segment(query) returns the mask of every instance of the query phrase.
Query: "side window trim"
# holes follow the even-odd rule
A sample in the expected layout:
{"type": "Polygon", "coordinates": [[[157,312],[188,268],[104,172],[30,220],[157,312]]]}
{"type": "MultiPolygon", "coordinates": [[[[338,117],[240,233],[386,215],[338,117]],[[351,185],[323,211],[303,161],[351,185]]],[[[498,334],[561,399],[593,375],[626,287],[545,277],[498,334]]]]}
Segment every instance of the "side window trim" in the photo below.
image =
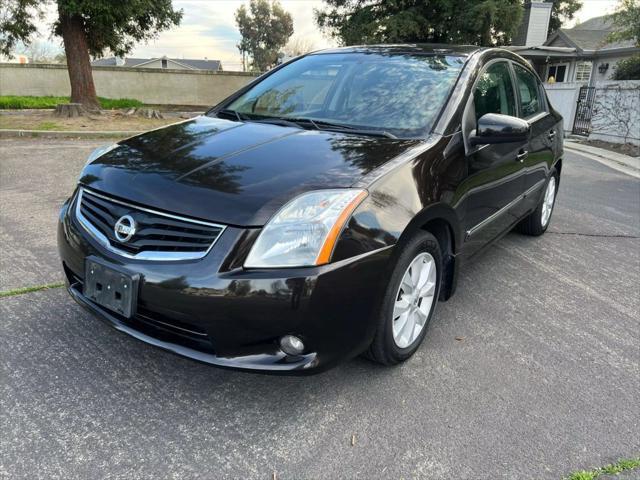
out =
{"type": "Polygon", "coordinates": [[[512,81],[515,87],[516,100],[517,104],[518,117],[531,123],[532,120],[536,120],[549,114],[549,111],[546,94],[544,90],[541,82],[536,74],[526,67],[517,62],[509,60],[510,65],[511,63],[510,69],[512,73],[512,81]],[[526,117],[522,117],[522,101],[516,73],[516,65],[533,76],[536,84],[541,111],[535,113],[526,117]]]}
{"type": "MultiPolygon", "coordinates": [[[[510,65],[511,61],[506,58],[497,58],[489,61],[483,66],[473,84],[470,97],[475,99],[475,91],[478,84],[481,79],[482,75],[490,68],[496,64],[503,63],[507,66],[506,67],[509,72],[511,80],[511,85],[514,98],[515,105],[514,106],[518,113],[518,105],[519,103],[516,90],[517,88],[517,84],[514,80],[514,77],[512,73],[512,69],[510,65]]],[[[475,111],[475,104],[474,109],[475,111]]]]}
{"type": "Polygon", "coordinates": [[[500,62],[506,63],[510,74],[512,89],[514,93],[514,97],[516,113],[519,113],[519,94],[517,91],[517,84],[515,81],[515,75],[511,66],[512,60],[505,58],[494,58],[485,63],[480,69],[469,91],[462,117],[462,129],[463,141],[465,148],[465,155],[469,155],[471,153],[486,147],[488,145],[472,146],[468,143],[468,138],[472,130],[475,129],[475,105],[474,100],[476,87],[485,71],[493,65],[500,62]],[[473,108],[474,127],[467,131],[466,126],[469,113],[473,108]]]}
{"type": "Polygon", "coordinates": [[[522,118],[522,104],[515,71],[514,62],[511,60],[509,60],[509,70],[514,91],[515,98],[516,104],[516,114],[518,118],[522,118]]]}

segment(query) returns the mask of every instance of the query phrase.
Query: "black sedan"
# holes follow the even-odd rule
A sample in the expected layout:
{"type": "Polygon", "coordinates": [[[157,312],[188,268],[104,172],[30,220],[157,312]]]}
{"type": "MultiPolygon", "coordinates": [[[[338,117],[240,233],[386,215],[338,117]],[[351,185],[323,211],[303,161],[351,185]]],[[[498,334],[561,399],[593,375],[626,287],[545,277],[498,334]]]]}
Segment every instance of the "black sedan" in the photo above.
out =
{"type": "Polygon", "coordinates": [[[438,300],[446,300],[454,293],[459,266],[515,227],[524,234],[541,235],[549,226],[562,166],[562,118],[550,105],[539,78],[524,59],[506,50],[436,45],[392,45],[326,50],[300,57],[268,72],[200,117],[155,130],[94,151],[82,172],[75,192],[62,208],[57,239],[70,294],[76,301],[119,330],[151,344],[203,362],[246,370],[295,373],[318,372],[359,353],[388,366],[404,361],[420,347],[438,300]]]}

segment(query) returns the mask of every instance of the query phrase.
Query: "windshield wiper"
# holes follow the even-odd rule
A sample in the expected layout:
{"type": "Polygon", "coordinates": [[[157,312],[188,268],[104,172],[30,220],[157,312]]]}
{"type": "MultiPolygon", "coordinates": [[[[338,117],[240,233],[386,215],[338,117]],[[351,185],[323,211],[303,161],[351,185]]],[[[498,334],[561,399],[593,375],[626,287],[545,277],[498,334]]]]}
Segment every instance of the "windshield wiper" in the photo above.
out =
{"type": "Polygon", "coordinates": [[[241,122],[247,120],[247,117],[243,118],[243,116],[238,112],[234,110],[228,109],[223,109],[216,112],[216,116],[225,115],[223,116],[231,117],[236,120],[241,122]]]}
{"type": "Polygon", "coordinates": [[[223,109],[215,113],[218,115],[222,115],[236,119],[241,122],[247,122],[263,123],[300,128],[312,128],[316,130],[337,131],[372,136],[377,136],[396,139],[396,136],[386,131],[374,129],[364,129],[349,125],[302,117],[261,117],[256,118],[244,115],[237,111],[229,109],[223,109]]]}
{"type": "Polygon", "coordinates": [[[216,112],[216,116],[222,115],[226,117],[230,117],[235,120],[243,122],[265,123],[298,128],[304,128],[296,122],[294,122],[282,117],[271,117],[255,118],[231,109],[223,109],[216,112]]]}
{"type": "Polygon", "coordinates": [[[260,118],[248,119],[250,122],[272,124],[276,125],[293,127],[298,129],[303,128],[301,125],[294,121],[280,117],[268,117],[264,118],[260,118]]]}
{"type": "Polygon", "coordinates": [[[286,118],[286,120],[300,124],[307,124],[318,130],[340,131],[349,133],[383,137],[396,139],[397,137],[389,132],[383,130],[359,128],[351,125],[336,123],[320,120],[316,120],[309,118],[286,118]]]}
{"type": "Polygon", "coordinates": [[[381,130],[369,129],[348,128],[350,129],[344,129],[347,133],[364,135],[369,136],[376,136],[389,138],[393,139],[397,139],[397,136],[389,132],[381,130]]]}

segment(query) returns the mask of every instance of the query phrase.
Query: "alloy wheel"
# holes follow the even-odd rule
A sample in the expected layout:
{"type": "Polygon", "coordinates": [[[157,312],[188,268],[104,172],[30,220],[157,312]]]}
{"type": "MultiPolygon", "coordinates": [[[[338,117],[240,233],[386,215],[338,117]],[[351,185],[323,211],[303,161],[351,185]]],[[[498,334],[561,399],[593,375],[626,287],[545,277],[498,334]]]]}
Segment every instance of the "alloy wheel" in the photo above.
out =
{"type": "Polygon", "coordinates": [[[415,257],[405,272],[397,292],[393,310],[393,336],[395,344],[401,348],[408,348],[417,340],[426,324],[433,304],[436,291],[437,275],[436,262],[431,254],[424,252],[415,257]]]}
{"type": "Polygon", "coordinates": [[[544,196],[543,200],[541,216],[541,221],[542,227],[546,227],[550,219],[554,204],[556,191],[556,180],[553,175],[549,180],[544,196]]]}

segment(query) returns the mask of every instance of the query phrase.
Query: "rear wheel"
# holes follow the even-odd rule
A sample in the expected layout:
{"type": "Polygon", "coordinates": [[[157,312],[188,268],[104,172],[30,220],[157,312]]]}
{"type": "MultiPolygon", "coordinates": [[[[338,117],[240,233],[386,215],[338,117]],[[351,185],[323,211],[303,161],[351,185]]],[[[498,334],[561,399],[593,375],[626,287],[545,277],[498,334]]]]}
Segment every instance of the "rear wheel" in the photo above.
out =
{"type": "Polygon", "coordinates": [[[377,318],[377,330],[373,341],[366,355],[370,359],[386,365],[393,365],[408,359],[418,349],[424,338],[428,324],[433,314],[440,290],[442,257],[439,245],[434,236],[427,232],[420,232],[405,243],[398,258],[385,292],[377,318]]]}
{"type": "Polygon", "coordinates": [[[548,228],[555,203],[558,183],[558,177],[555,170],[550,177],[543,195],[536,209],[528,216],[523,219],[516,227],[518,231],[527,235],[538,236],[543,234],[548,228]]]}

